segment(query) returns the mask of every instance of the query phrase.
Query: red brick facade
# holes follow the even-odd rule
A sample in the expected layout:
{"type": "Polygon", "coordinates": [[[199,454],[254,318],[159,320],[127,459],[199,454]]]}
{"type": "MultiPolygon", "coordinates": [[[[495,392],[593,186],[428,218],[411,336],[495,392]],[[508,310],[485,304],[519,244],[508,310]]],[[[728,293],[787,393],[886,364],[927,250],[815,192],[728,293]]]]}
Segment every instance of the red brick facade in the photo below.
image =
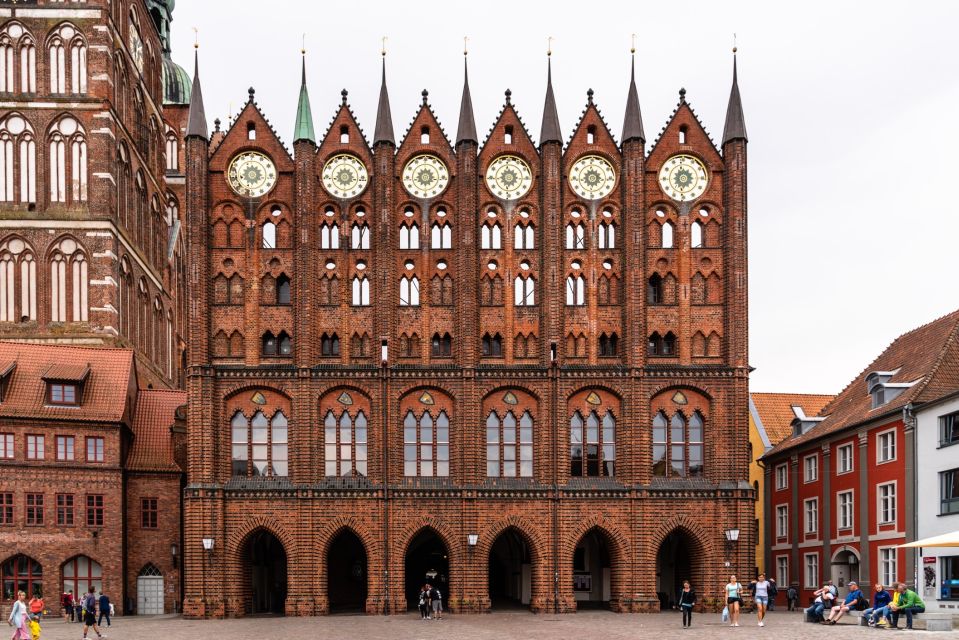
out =
{"type": "Polygon", "coordinates": [[[683,97],[649,154],[640,135],[617,144],[591,97],[568,144],[546,140],[537,149],[509,98],[483,146],[468,136],[451,145],[425,98],[403,140],[395,146],[390,133],[369,146],[345,99],[323,140],[298,137],[289,154],[250,95],[229,131],[206,136],[201,107],[192,105],[186,147],[190,301],[188,475],[185,502],[186,615],[219,617],[269,610],[309,616],[349,608],[375,613],[405,612],[415,589],[428,578],[439,585],[452,611],[481,612],[513,599],[536,611],[571,611],[593,600],[618,611],[656,611],[683,576],[692,578],[708,606],[716,606],[725,572],[751,568],[752,492],[747,481],[746,134],[729,136],[720,153],[683,97]],[[705,165],[710,185],[694,203],[676,203],[659,190],[659,169],[676,153],[691,154],[705,165]],[[267,155],[277,168],[276,185],[260,198],[240,197],[228,186],[228,167],[237,154],[252,150],[267,155]],[[532,169],[532,188],[519,200],[501,201],[487,188],[486,167],[504,154],[520,157],[532,169]],[[340,152],[352,155],[369,171],[369,187],[349,200],[330,196],[321,181],[326,161],[340,152]],[[568,172],[584,155],[600,155],[614,170],[616,188],[601,200],[583,200],[569,187],[568,172]],[[402,181],[406,162],[425,153],[437,157],[449,172],[449,187],[428,200],[409,195],[402,181]],[[668,463],[653,460],[668,442],[653,442],[658,413],[671,422],[668,463]],[[516,304],[515,278],[535,278],[535,304],[516,304]],[[274,290],[283,275],[291,280],[291,300],[281,302],[274,290]],[[452,225],[451,245],[434,239],[432,226],[452,225]],[[276,355],[270,338],[289,337],[289,353],[276,355]],[[741,529],[739,545],[726,548],[724,530],[741,529]],[[266,224],[277,224],[275,244],[263,239],[266,224]],[[368,246],[354,236],[359,225],[368,225],[368,246]],[[418,301],[405,289],[414,275],[419,283],[418,301]],[[514,234],[532,224],[532,244],[514,234]],[[580,438],[588,455],[571,458],[580,438]]]}

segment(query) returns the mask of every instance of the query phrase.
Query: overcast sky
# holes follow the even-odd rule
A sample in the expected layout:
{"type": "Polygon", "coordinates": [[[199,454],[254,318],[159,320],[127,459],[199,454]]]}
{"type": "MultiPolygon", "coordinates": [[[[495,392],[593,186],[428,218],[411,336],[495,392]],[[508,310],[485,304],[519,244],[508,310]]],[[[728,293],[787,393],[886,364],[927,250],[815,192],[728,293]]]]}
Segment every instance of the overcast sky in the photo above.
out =
{"type": "Polygon", "coordinates": [[[448,135],[454,137],[462,87],[463,35],[469,36],[470,82],[478,131],[483,138],[501,108],[506,87],[535,141],[539,136],[545,85],[547,36],[553,36],[553,80],[564,138],[569,135],[583,108],[588,87],[616,137],[620,137],[628,85],[630,34],[637,33],[637,78],[648,149],[675,106],[680,86],[714,140],[721,138],[731,78],[733,32],[738,35],[740,84],[749,138],[750,355],[753,391],[837,393],[898,335],[959,307],[959,208],[955,191],[959,178],[959,56],[955,49],[959,2],[905,2],[759,2],[582,2],[317,2],[301,0],[179,0],[173,15],[173,58],[192,73],[193,27],[199,28],[201,76],[207,116],[224,120],[243,105],[252,84],[259,104],[286,144],[290,145],[300,78],[300,41],[306,31],[307,75],[317,135],[323,135],[338,106],[342,87],[368,137],[373,133],[379,78],[381,36],[387,35],[387,73],[395,131],[399,139],[416,113],[423,87],[448,135]]]}

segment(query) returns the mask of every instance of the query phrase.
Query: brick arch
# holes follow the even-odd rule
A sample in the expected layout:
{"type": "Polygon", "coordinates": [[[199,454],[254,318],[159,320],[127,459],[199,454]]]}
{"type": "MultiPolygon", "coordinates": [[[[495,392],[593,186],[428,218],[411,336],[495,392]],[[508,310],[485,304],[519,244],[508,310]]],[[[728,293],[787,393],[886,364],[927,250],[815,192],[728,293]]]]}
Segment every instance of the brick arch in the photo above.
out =
{"type": "MultiPolygon", "coordinates": [[[[630,549],[629,535],[603,514],[594,514],[579,523],[571,536],[567,537],[561,556],[564,560],[568,557],[569,563],[572,563],[572,554],[582,538],[594,528],[604,534],[611,543],[610,552],[610,560],[611,564],[625,561],[631,556],[630,549]]],[[[614,570],[614,575],[618,572],[614,570]]]]}
{"type": "Polygon", "coordinates": [[[266,383],[241,382],[227,389],[223,397],[224,402],[231,400],[235,396],[244,391],[262,390],[264,389],[273,391],[283,396],[288,400],[292,402],[292,394],[284,387],[266,383]]]}
{"type": "Polygon", "coordinates": [[[713,557],[715,549],[710,537],[694,518],[687,515],[678,515],[667,519],[659,525],[650,538],[653,560],[658,552],[660,547],[668,535],[678,530],[686,534],[698,546],[704,562],[706,557],[713,557]]]}
{"type": "Polygon", "coordinates": [[[485,391],[481,391],[481,403],[486,401],[489,397],[498,392],[504,392],[512,390],[519,390],[529,395],[538,403],[543,401],[540,393],[528,385],[520,384],[496,384],[485,391]]]}
{"type": "Polygon", "coordinates": [[[454,404],[458,396],[449,386],[430,381],[427,385],[420,382],[415,382],[399,391],[398,396],[400,404],[406,396],[413,394],[419,391],[423,391],[430,390],[439,391],[447,395],[454,404]]]}
{"type": "Polygon", "coordinates": [[[523,516],[515,514],[510,514],[495,521],[480,534],[480,538],[476,553],[482,558],[487,559],[497,538],[508,529],[513,528],[522,536],[531,549],[531,559],[534,565],[547,561],[549,557],[547,534],[542,531],[530,520],[523,516]]]}
{"type": "Polygon", "coordinates": [[[247,545],[254,534],[261,531],[269,533],[279,541],[286,555],[287,593],[288,599],[292,591],[291,569],[297,566],[301,563],[294,538],[286,529],[277,522],[276,518],[265,515],[256,515],[248,518],[228,534],[224,548],[224,575],[226,587],[225,597],[227,615],[243,615],[248,612],[247,603],[251,602],[252,587],[245,577],[250,569],[247,561],[243,555],[247,545]]]}
{"type": "Polygon", "coordinates": [[[597,390],[613,394],[620,403],[624,403],[624,393],[609,385],[599,383],[599,384],[591,383],[576,387],[566,393],[565,398],[567,402],[576,395],[587,390],[597,390]]]}
{"type": "Polygon", "coordinates": [[[442,520],[433,516],[424,516],[414,520],[407,525],[395,539],[400,541],[402,553],[398,556],[404,563],[410,545],[414,538],[424,529],[430,529],[438,536],[446,547],[450,557],[451,575],[453,571],[453,560],[459,560],[462,556],[462,546],[453,545],[452,541],[457,539],[457,535],[451,526],[442,520]]]}
{"type": "Polygon", "coordinates": [[[711,402],[715,400],[714,394],[705,386],[697,386],[686,383],[679,383],[667,382],[653,388],[649,393],[648,397],[650,401],[666,391],[674,390],[689,390],[698,393],[711,402]]]}
{"type": "Polygon", "coordinates": [[[264,515],[257,515],[249,518],[239,527],[234,529],[227,537],[225,548],[225,553],[237,563],[242,564],[242,551],[252,535],[258,531],[262,530],[271,534],[279,540],[286,551],[288,564],[290,564],[297,547],[295,540],[291,534],[278,524],[276,518],[264,515]]]}
{"type": "Polygon", "coordinates": [[[313,550],[320,560],[321,573],[325,576],[326,570],[326,556],[333,541],[344,531],[348,531],[356,535],[363,545],[368,559],[379,551],[379,540],[363,525],[361,521],[352,515],[344,515],[331,519],[320,533],[314,537],[313,550]]]}

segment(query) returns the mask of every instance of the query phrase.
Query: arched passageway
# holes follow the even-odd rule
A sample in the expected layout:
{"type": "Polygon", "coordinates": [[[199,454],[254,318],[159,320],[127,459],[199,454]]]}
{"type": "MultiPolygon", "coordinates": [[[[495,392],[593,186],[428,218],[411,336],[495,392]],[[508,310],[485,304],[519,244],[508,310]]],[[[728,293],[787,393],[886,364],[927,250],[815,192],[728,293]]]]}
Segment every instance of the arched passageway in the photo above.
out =
{"type": "Polygon", "coordinates": [[[515,607],[529,607],[532,595],[532,556],[530,546],[524,536],[515,527],[508,527],[496,539],[490,549],[488,564],[488,585],[491,608],[496,609],[515,607]]]}
{"type": "Polygon", "coordinates": [[[351,612],[365,612],[368,585],[367,556],[365,548],[358,536],[352,530],[344,529],[332,540],[327,552],[327,593],[330,613],[351,612]]]}
{"type": "Polygon", "coordinates": [[[279,539],[268,531],[260,530],[251,535],[246,545],[244,556],[246,580],[251,590],[246,612],[254,614],[284,614],[287,591],[287,555],[285,549],[279,539]]]}
{"type": "Polygon", "coordinates": [[[578,608],[609,608],[612,580],[612,568],[610,558],[610,541],[606,533],[599,529],[594,528],[585,533],[573,550],[573,589],[578,608]]]}
{"type": "Polygon", "coordinates": [[[430,528],[424,528],[413,538],[407,548],[405,559],[405,577],[404,586],[408,609],[417,609],[418,594],[424,584],[429,583],[440,591],[444,608],[447,607],[450,589],[450,575],[449,550],[438,534],[430,528]]]}
{"type": "Polygon", "coordinates": [[[676,604],[684,580],[690,580],[693,589],[701,593],[711,585],[699,584],[703,579],[701,546],[685,529],[675,529],[665,537],[658,550],[656,562],[656,589],[662,611],[676,604]]]}

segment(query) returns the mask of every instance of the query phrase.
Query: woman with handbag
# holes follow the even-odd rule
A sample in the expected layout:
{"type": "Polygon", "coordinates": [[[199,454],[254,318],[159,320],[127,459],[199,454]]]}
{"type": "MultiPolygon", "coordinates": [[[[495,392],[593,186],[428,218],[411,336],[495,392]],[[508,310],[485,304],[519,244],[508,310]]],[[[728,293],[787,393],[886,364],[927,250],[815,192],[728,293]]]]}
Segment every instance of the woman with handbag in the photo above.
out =
{"type": "Polygon", "coordinates": [[[742,593],[742,587],[735,575],[731,575],[729,581],[724,587],[727,599],[727,605],[729,612],[730,626],[739,626],[739,614],[742,601],[741,595],[742,593]]]}
{"type": "Polygon", "coordinates": [[[695,604],[696,596],[688,580],[684,580],[683,584],[683,588],[680,593],[679,601],[679,605],[682,612],[683,620],[683,628],[691,627],[691,621],[693,608],[695,604]]]}

